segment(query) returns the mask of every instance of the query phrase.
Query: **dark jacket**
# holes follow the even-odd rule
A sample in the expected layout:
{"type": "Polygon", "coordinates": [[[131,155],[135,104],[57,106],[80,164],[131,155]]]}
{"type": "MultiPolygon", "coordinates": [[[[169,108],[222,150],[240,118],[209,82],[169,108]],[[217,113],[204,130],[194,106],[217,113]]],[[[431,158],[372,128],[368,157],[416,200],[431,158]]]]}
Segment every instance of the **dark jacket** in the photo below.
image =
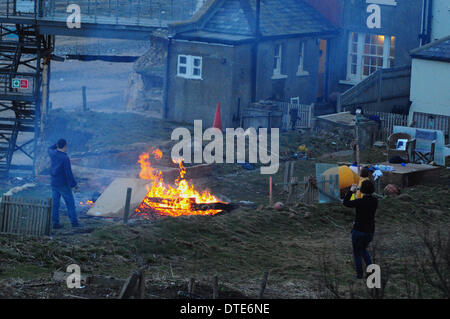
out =
{"type": "Polygon", "coordinates": [[[364,195],[362,198],[351,201],[352,192],[348,191],[346,194],[343,202],[344,206],[352,208],[356,208],[356,214],[353,229],[354,230],[367,233],[374,233],[375,229],[375,213],[378,206],[378,199],[370,195],[364,195]]]}
{"type": "Polygon", "coordinates": [[[71,167],[70,159],[66,153],[58,151],[55,144],[48,149],[48,153],[50,157],[51,161],[51,167],[50,171],[51,175],[51,185],[55,187],[67,186],[72,187],[76,187],[77,183],[74,178],[71,167]]]}

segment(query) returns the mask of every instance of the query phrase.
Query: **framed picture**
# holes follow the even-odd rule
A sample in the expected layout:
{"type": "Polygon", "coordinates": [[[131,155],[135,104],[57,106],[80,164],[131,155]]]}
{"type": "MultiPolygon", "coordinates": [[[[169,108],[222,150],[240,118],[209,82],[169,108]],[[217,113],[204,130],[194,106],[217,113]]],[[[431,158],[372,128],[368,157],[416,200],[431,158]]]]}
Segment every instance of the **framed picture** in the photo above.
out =
{"type": "Polygon", "coordinates": [[[407,146],[408,139],[398,139],[396,147],[397,150],[404,151],[406,150],[406,146],[407,146]]]}

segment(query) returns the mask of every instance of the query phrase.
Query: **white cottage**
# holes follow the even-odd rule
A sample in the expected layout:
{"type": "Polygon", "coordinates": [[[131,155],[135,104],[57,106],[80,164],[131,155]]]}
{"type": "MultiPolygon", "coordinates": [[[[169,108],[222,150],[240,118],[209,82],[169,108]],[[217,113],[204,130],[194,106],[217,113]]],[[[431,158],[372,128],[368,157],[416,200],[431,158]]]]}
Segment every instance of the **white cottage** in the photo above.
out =
{"type": "Polygon", "coordinates": [[[441,129],[445,135],[448,135],[450,111],[450,36],[448,36],[411,51],[412,60],[411,81],[411,88],[410,99],[412,103],[409,114],[409,123],[414,121],[416,125],[425,128],[441,129]]]}

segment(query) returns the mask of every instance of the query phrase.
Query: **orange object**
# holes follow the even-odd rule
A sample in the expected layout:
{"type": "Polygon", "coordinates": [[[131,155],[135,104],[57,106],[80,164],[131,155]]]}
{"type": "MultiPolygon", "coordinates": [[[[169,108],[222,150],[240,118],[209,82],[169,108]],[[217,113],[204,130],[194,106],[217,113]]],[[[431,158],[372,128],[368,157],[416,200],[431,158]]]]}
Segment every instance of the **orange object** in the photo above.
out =
{"type": "Polygon", "coordinates": [[[284,209],[284,204],[282,202],[278,202],[274,204],[273,208],[278,211],[280,211],[284,209]]]}
{"type": "Polygon", "coordinates": [[[322,173],[322,175],[328,178],[328,176],[333,175],[339,175],[339,185],[340,189],[343,189],[349,187],[354,184],[358,184],[359,182],[359,176],[355,173],[347,166],[343,165],[345,166],[334,167],[329,169],[322,173]]]}
{"type": "Polygon", "coordinates": [[[214,121],[213,128],[217,128],[221,130],[222,132],[222,128],[221,115],[220,102],[218,102],[215,115],[214,121]]]}

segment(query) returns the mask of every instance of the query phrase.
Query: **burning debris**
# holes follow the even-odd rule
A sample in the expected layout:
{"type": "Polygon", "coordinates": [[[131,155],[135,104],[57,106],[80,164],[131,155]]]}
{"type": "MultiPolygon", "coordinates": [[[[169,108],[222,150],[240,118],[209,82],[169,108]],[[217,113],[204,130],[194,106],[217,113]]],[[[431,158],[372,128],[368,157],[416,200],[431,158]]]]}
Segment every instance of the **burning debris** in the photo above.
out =
{"type": "Polygon", "coordinates": [[[80,202],[80,206],[87,207],[92,207],[94,205],[94,201],[90,200],[88,200],[84,202],[82,201],[80,202]]]}
{"type": "Polygon", "coordinates": [[[177,217],[185,215],[215,215],[229,209],[230,205],[220,201],[208,191],[200,193],[193,184],[189,182],[185,179],[186,169],[183,164],[183,160],[174,161],[179,167],[179,175],[174,182],[174,187],[164,182],[162,171],[152,167],[150,160],[151,155],[156,159],[161,159],[163,155],[161,150],[157,149],[152,151],[152,153],[142,153],[138,161],[142,167],[139,176],[142,180],[148,180],[149,184],[146,186],[148,192],[144,199],[135,212],[135,215],[145,218],[150,218],[151,215],[156,214],[163,216],[168,216],[177,217]]]}

